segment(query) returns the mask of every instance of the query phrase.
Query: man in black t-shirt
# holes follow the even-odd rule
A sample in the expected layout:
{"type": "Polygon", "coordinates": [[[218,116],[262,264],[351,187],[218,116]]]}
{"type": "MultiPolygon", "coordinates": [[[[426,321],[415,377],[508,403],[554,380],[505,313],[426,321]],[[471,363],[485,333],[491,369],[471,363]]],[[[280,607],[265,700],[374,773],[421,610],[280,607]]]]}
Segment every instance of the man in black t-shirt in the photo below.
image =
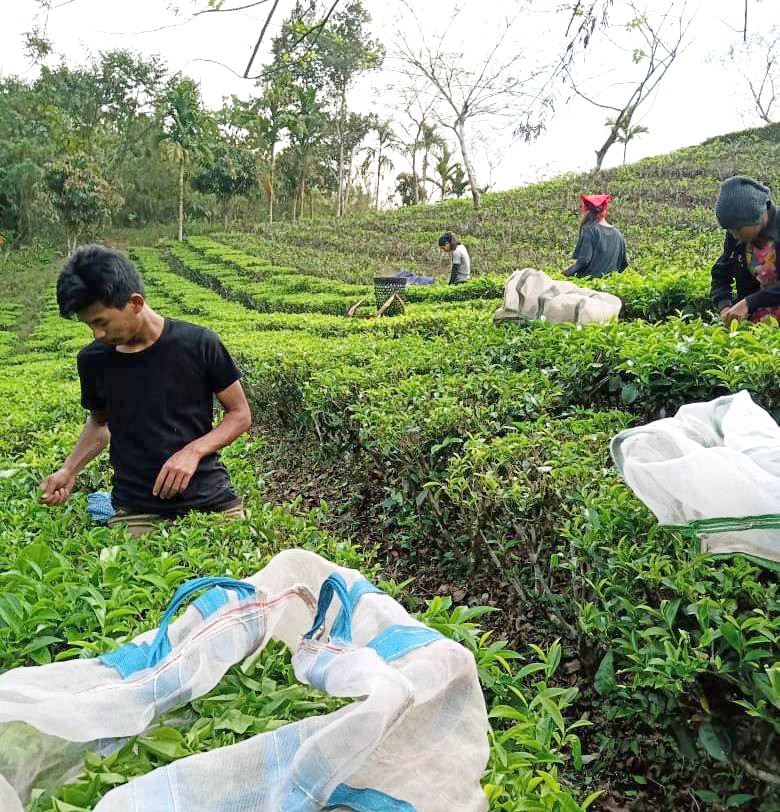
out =
{"type": "Polygon", "coordinates": [[[112,501],[117,514],[108,524],[124,523],[135,536],[147,531],[157,522],[194,510],[242,516],[242,505],[217,454],[250,427],[251,415],[236,365],[216,334],[205,328],[159,315],[145,302],[143,282],[137,269],[121,253],[99,246],[86,246],[76,251],[61,270],[57,284],[57,300],[62,317],[76,317],[92,329],[95,340],[80,351],[77,358],[82,404],[90,413],[76,445],[59,470],[41,482],[43,504],[60,505],[70,497],[78,473],[110,443],[110,458],[114,471],[112,501]],[[225,410],[222,421],[213,427],[213,401],[215,396],[225,410]]]}

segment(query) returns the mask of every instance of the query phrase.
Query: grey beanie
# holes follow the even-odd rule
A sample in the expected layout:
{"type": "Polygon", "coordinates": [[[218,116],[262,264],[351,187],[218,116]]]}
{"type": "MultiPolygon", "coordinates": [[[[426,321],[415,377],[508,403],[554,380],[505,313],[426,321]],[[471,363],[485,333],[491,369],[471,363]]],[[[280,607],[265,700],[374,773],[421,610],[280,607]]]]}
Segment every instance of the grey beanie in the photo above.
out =
{"type": "Polygon", "coordinates": [[[770,193],[768,188],[754,180],[743,176],[734,176],[724,181],[721,185],[715,208],[716,218],[723,229],[738,229],[743,227],[757,224],[766,208],[770,193]]]}

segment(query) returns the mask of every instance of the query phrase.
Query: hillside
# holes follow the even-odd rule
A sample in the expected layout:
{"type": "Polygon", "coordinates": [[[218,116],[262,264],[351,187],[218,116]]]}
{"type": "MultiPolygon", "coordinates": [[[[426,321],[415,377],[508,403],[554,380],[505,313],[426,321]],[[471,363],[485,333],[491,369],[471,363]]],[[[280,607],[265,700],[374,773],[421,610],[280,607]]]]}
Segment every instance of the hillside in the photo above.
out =
{"type": "MultiPolygon", "coordinates": [[[[87,341],[85,327],[58,319],[50,304],[22,325],[23,287],[10,285],[0,317],[0,344],[11,349],[0,365],[0,383],[7,409],[0,416],[0,562],[7,573],[0,602],[0,668],[89,655],[154,624],[169,597],[142,588],[160,570],[171,587],[193,574],[251,574],[275,550],[298,544],[375,573],[393,594],[474,652],[495,728],[484,784],[494,810],[583,810],[590,792],[602,791],[592,810],[779,809],[780,597],[776,573],[738,556],[720,562],[701,554],[693,531],[661,527],[624,485],[609,459],[608,441],[620,429],[672,413],[683,404],[742,390],[780,417],[780,331],[771,325],[743,326],[730,334],[713,321],[708,299],[708,269],[722,242],[710,211],[719,179],[739,171],[780,188],[780,125],[733,135],[605,173],[597,189],[614,195],[610,219],[625,232],[634,270],[600,283],[625,299],[620,322],[583,328],[538,322],[523,328],[494,328],[490,319],[509,271],[529,264],[559,272],[575,242],[577,194],[595,190],[586,178],[568,177],[486,197],[478,215],[465,200],[336,220],[260,225],[251,233],[227,233],[132,249],[154,308],[216,329],[241,365],[255,420],[252,436],[229,450],[226,459],[250,506],[250,518],[220,531],[205,517],[189,517],[135,545],[120,532],[91,528],[84,512],[84,493],[108,482],[105,462],[82,474],[81,491],[67,511],[47,511],[32,500],[36,482],[59,460],[82,422],[72,354],[87,341]],[[371,293],[370,277],[403,267],[442,274],[435,240],[445,228],[464,235],[478,277],[457,289],[441,284],[411,292],[404,316],[345,319],[346,306],[371,293]],[[111,605],[139,600],[145,612],[104,621],[80,608],[97,594],[111,605]],[[40,604],[48,609],[39,615],[18,608],[40,604]],[[493,636],[482,636],[475,623],[489,624],[493,636]],[[53,570],[40,584],[35,572],[53,570]]],[[[237,740],[307,713],[309,694],[267,704],[234,669],[211,702],[192,703],[190,718],[169,720],[180,755],[237,740]]],[[[158,766],[160,750],[141,739],[112,762],[93,763],[75,789],[43,794],[29,810],[91,809],[106,785],[158,766]]],[[[284,652],[273,651],[251,671],[285,692],[294,684],[284,652]]]]}
{"type": "Polygon", "coordinates": [[[431,206],[417,206],[348,218],[258,225],[255,231],[262,241],[262,255],[279,264],[292,264],[308,273],[353,281],[368,281],[372,275],[407,267],[414,271],[443,273],[435,240],[447,229],[462,236],[472,255],[476,274],[508,274],[517,267],[531,266],[553,271],[565,267],[577,236],[579,193],[608,193],[614,196],[609,218],[626,236],[633,268],[641,272],[660,269],[707,269],[722,242],[712,211],[719,181],[733,174],[745,174],[780,190],[780,123],[765,127],[715,138],[700,145],[604,172],[597,182],[584,175],[568,175],[508,192],[485,194],[481,212],[475,213],[469,200],[447,201],[431,206]]]}

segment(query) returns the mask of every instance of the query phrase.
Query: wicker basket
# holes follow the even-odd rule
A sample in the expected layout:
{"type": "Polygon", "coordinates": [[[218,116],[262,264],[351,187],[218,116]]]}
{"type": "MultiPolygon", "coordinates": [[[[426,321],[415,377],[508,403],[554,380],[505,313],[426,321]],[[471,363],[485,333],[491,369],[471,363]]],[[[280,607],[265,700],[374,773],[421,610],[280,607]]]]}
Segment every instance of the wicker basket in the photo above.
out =
{"type": "Polygon", "coordinates": [[[374,277],[374,285],[377,311],[381,308],[394,293],[398,297],[389,308],[384,313],[384,315],[397,315],[403,312],[403,305],[405,301],[403,294],[406,287],[407,279],[404,277],[374,277]]]}

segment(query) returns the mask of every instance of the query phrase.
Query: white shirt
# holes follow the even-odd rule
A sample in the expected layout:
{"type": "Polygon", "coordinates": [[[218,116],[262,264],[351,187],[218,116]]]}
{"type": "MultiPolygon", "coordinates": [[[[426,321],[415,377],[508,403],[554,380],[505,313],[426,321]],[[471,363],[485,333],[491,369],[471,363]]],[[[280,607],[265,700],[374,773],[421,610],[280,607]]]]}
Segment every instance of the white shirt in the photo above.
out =
{"type": "Polygon", "coordinates": [[[457,276],[457,280],[466,280],[470,279],[470,258],[467,250],[464,245],[461,244],[456,247],[452,253],[452,262],[453,266],[459,266],[457,276]]]}

